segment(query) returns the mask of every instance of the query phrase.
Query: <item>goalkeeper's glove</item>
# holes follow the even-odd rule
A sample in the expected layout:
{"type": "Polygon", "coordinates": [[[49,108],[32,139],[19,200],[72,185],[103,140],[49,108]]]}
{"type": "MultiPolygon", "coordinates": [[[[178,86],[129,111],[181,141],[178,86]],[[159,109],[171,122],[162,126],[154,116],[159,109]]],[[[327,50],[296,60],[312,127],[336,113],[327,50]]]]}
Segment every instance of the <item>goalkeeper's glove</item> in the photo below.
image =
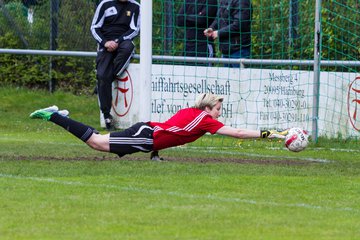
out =
{"type": "Polygon", "coordinates": [[[268,139],[277,138],[284,139],[285,137],[288,133],[288,129],[280,132],[276,130],[261,130],[260,132],[260,136],[263,138],[270,138],[268,139]]]}

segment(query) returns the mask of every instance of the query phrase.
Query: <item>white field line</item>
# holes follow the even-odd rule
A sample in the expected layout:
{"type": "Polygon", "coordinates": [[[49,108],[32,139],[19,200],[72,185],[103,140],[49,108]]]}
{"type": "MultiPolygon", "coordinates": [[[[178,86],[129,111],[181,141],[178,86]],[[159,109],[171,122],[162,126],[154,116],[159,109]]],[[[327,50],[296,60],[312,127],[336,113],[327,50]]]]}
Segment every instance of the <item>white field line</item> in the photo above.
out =
{"type": "Polygon", "coordinates": [[[0,174],[0,178],[16,179],[21,180],[43,182],[79,187],[101,188],[114,189],[130,192],[135,192],[148,194],[155,195],[159,195],[172,196],[191,199],[195,199],[210,200],[222,202],[236,203],[240,203],[263,206],[275,207],[279,207],[300,208],[317,210],[330,211],[335,211],[348,212],[359,213],[360,210],[345,206],[340,208],[336,208],[330,207],[313,205],[304,203],[280,203],[269,201],[259,201],[248,199],[236,198],[232,198],[222,197],[210,194],[204,195],[189,194],[173,191],[154,190],[134,187],[128,186],[129,187],[110,184],[95,184],[83,182],[75,181],[64,181],[51,178],[29,177],[23,176],[19,176],[8,174],[0,174]]]}

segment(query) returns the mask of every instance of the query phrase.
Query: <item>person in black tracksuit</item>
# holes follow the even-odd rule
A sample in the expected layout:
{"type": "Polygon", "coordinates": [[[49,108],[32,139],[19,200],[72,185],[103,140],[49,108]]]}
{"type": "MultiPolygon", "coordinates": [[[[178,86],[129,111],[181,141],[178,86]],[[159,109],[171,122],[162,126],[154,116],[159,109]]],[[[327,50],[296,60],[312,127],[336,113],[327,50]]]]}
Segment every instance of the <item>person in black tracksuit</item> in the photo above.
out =
{"type": "MultiPolygon", "coordinates": [[[[224,58],[250,58],[251,38],[252,5],[250,0],[220,0],[216,19],[204,32],[205,35],[214,39],[219,38],[219,47],[221,51],[224,58]]],[[[233,65],[233,67],[237,67],[239,65],[233,65]]]]}
{"type": "Polygon", "coordinates": [[[96,8],[91,27],[91,32],[94,38],[98,43],[96,63],[97,77],[97,90],[100,104],[100,108],[104,116],[106,127],[110,131],[113,127],[112,118],[110,114],[112,103],[112,82],[116,76],[120,76],[125,69],[127,68],[134,53],[135,46],[132,40],[139,34],[140,26],[140,4],[134,0],[102,0],[96,8]]]}
{"type": "Polygon", "coordinates": [[[217,0],[185,0],[177,15],[177,26],[185,27],[185,46],[183,56],[200,57],[214,57],[214,43],[212,38],[206,37],[203,33],[203,29],[210,25],[215,19],[216,14],[217,10],[217,0]]]}

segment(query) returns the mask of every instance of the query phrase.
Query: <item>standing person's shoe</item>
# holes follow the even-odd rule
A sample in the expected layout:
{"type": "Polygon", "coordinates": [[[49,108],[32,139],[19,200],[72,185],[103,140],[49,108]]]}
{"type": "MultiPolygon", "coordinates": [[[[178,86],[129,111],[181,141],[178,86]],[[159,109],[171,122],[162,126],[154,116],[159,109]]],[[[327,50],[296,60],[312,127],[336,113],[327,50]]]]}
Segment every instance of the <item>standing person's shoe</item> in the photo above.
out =
{"type": "Polygon", "coordinates": [[[114,123],[112,116],[110,115],[109,117],[104,119],[105,120],[106,130],[111,131],[115,130],[114,123]]]}

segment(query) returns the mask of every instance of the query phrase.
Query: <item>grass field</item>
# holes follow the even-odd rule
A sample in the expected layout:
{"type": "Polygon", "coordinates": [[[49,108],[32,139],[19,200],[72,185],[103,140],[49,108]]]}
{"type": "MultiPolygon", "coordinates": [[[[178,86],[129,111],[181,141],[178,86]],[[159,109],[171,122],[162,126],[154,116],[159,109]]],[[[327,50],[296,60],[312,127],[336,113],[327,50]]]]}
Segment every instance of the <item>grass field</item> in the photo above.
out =
{"type": "Polygon", "coordinates": [[[119,159],[116,155],[93,151],[69,133],[49,122],[28,119],[29,113],[38,108],[54,104],[69,109],[73,118],[99,128],[99,114],[95,96],[76,96],[59,92],[49,94],[44,92],[2,87],[0,91],[0,239],[195,239],[360,239],[360,152],[358,142],[321,140],[318,144],[312,143],[306,151],[296,154],[285,150],[282,142],[265,140],[241,141],[215,136],[206,136],[195,143],[161,152],[166,162],[154,162],[149,160],[149,155],[141,153],[119,159]]]}

